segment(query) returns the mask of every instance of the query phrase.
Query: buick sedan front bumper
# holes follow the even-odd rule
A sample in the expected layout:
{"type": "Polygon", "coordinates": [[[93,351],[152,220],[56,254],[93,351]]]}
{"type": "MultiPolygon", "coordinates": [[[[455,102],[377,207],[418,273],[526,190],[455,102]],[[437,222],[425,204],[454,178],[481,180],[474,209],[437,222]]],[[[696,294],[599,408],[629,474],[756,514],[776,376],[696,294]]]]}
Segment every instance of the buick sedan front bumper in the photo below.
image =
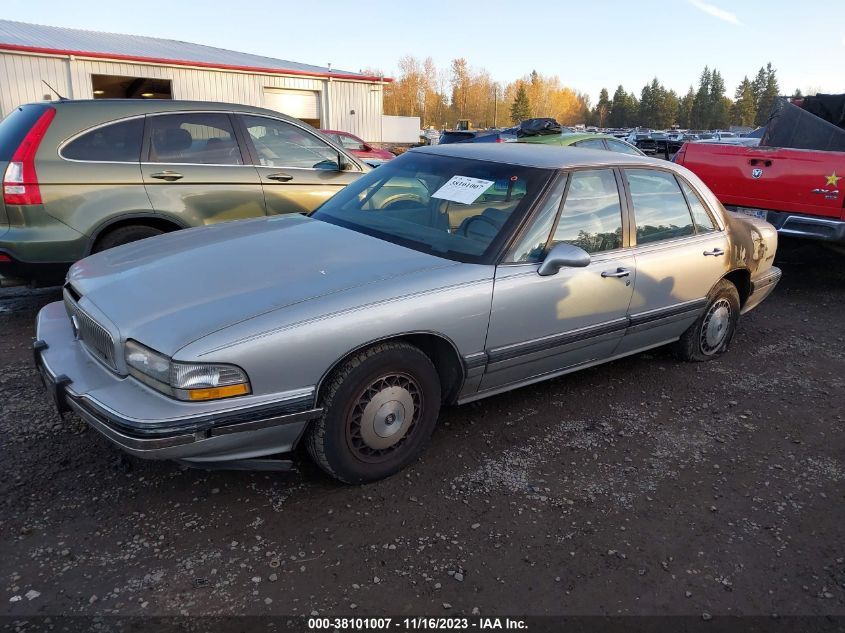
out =
{"type": "MultiPolygon", "coordinates": [[[[58,410],[74,412],[92,427],[126,452],[146,459],[170,459],[201,467],[249,467],[252,459],[292,451],[311,420],[320,416],[322,409],[313,407],[315,389],[311,387],[265,396],[245,396],[234,399],[197,403],[177,401],[157,392],[131,377],[117,375],[101,363],[75,338],[63,303],[57,302],[44,307],[38,314],[36,340],[33,347],[35,364],[58,410]]],[[[261,462],[256,461],[251,465],[261,468],[261,462]]]]}

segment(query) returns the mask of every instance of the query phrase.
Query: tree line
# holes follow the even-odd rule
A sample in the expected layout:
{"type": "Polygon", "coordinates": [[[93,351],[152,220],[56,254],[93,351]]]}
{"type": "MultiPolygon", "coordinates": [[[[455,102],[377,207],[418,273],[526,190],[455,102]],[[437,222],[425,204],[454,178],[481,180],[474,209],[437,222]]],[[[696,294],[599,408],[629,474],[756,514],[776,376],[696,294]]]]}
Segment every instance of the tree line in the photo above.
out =
{"type": "MultiPolygon", "coordinates": [[[[724,80],[718,69],[705,66],[699,77],[697,90],[692,84],[684,96],[667,89],[656,77],[638,92],[628,92],[620,84],[611,97],[607,89],[603,88],[595,105],[591,105],[589,96],[563,84],[558,76],[545,76],[535,71],[504,85],[495,81],[485,69],[472,68],[465,58],[453,59],[447,71],[439,70],[431,57],[422,60],[408,55],[399,60],[399,73],[395,80],[384,87],[384,113],[389,115],[420,116],[423,127],[454,128],[460,120],[469,120],[474,127],[504,127],[532,117],[553,117],[563,125],[587,124],[602,127],[643,127],[667,129],[673,126],[689,129],[726,129],[732,125],[754,127],[765,124],[779,90],[776,71],[770,63],[760,68],[753,80],[743,77],[732,99],[727,94],[724,80]]],[[[382,75],[378,70],[367,70],[371,74],[382,75]]]]}

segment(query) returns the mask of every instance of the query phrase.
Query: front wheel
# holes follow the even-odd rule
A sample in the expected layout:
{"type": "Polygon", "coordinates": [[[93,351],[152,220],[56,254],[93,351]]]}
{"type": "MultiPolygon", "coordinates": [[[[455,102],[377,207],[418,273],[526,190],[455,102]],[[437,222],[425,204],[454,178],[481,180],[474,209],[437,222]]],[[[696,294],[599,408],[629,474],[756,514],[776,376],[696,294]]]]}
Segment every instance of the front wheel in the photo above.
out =
{"type": "Polygon", "coordinates": [[[708,302],[703,313],[683,335],[675,345],[675,350],[679,357],[685,360],[699,362],[713,359],[726,352],[735,333],[740,311],[740,301],[737,289],[732,282],[722,279],[714,286],[708,297],[708,302]]]}
{"type": "Polygon", "coordinates": [[[397,472],[415,460],[426,446],[435,426],[441,403],[440,381],[436,370],[428,357],[417,348],[405,343],[396,342],[375,345],[360,352],[342,364],[329,379],[323,403],[324,415],[310,427],[305,446],[313,460],[331,476],[346,483],[363,483],[382,479],[397,472]]]}

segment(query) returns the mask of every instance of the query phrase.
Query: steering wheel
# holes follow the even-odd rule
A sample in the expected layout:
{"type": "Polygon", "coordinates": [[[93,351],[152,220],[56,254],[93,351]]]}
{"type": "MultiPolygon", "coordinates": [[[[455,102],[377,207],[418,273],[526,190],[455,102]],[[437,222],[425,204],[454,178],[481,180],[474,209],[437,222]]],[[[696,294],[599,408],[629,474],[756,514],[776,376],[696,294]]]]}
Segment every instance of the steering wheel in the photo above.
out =
{"type": "Polygon", "coordinates": [[[500,227],[498,223],[486,216],[482,215],[476,215],[468,218],[464,220],[462,224],[463,235],[470,238],[468,230],[473,221],[480,220],[488,223],[493,226],[497,233],[500,227]]]}

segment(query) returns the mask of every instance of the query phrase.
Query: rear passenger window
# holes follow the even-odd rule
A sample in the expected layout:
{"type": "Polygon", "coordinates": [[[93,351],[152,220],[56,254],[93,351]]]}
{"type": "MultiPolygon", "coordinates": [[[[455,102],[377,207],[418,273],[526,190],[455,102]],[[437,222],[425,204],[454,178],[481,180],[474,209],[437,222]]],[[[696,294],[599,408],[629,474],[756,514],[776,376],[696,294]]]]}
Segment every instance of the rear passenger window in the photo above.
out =
{"type": "Polygon", "coordinates": [[[572,171],[571,181],[559,222],[554,232],[553,243],[565,242],[579,247],[591,254],[615,249],[622,247],[622,220],[620,199],[615,177],[613,171],[605,170],[572,171]]]}
{"type": "Polygon", "coordinates": [[[229,116],[222,113],[192,113],[152,116],[147,118],[150,129],[150,161],[156,163],[183,163],[233,165],[244,164],[229,116]]]}
{"type": "Polygon", "coordinates": [[[692,235],[695,231],[689,209],[685,199],[674,176],[670,173],[655,170],[638,169],[625,171],[628,180],[636,222],[637,244],[645,244],[692,235]]]}
{"type": "Polygon", "coordinates": [[[698,233],[712,232],[716,228],[711,217],[707,211],[705,206],[697,194],[684,180],[679,179],[681,186],[691,210],[696,229],[698,233]]]}
{"type": "Polygon", "coordinates": [[[143,117],[110,124],[95,129],[83,134],[65,146],[61,151],[62,157],[73,160],[104,162],[139,162],[140,158],[144,121],[143,117]]]}

